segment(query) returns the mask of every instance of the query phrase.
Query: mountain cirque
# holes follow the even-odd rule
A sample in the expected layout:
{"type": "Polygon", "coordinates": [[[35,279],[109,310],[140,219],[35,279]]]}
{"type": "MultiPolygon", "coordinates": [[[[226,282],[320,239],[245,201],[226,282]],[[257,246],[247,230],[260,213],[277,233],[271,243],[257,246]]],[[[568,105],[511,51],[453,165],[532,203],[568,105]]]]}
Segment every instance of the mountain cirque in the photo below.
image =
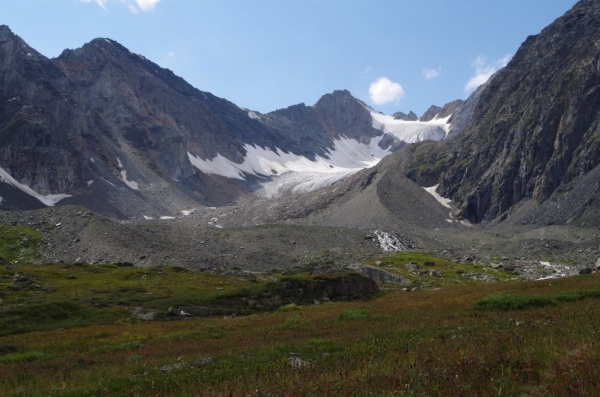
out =
{"type": "Polygon", "coordinates": [[[46,239],[42,247],[44,261],[126,262],[141,266],[181,263],[194,268],[262,271],[297,264],[334,262],[347,264],[380,255],[383,249],[372,236],[388,231],[409,247],[429,249],[449,258],[475,257],[491,263],[497,257],[508,257],[511,261],[548,260],[594,264],[599,254],[600,200],[600,116],[599,3],[584,0],[538,35],[527,38],[511,62],[466,99],[431,107],[420,119],[412,112],[384,116],[343,90],[324,95],[314,106],[298,104],[263,115],[191,87],[182,79],[110,39],[96,39],[76,50],[66,50],[55,60],[42,56],[4,26],[0,27],[0,191],[0,222],[44,229],[46,239]]]}
{"type": "MultiPolygon", "coordinates": [[[[301,104],[264,114],[240,108],[226,100],[196,89],[172,73],[110,39],[98,38],[75,50],[66,50],[56,59],[48,59],[34,50],[5,26],[0,26],[0,115],[0,164],[3,181],[48,205],[58,202],[62,205],[78,204],[113,218],[131,218],[171,216],[198,205],[220,206],[253,196],[253,192],[261,190],[268,196],[285,194],[300,181],[307,182],[304,192],[336,182],[370,165],[409,142],[430,138],[443,139],[448,127],[445,120],[400,122],[389,116],[380,115],[344,90],[325,95],[312,107],[301,104]],[[386,123],[394,124],[389,132],[386,123]]],[[[4,209],[33,208],[25,196],[5,184],[0,184],[1,205],[4,209]]]]}

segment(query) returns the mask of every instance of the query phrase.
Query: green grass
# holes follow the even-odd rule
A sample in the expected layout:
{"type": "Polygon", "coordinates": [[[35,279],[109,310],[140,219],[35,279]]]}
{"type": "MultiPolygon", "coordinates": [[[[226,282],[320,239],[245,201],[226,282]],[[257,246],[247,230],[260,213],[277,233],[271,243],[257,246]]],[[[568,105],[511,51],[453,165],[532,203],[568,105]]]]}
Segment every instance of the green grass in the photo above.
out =
{"type": "Polygon", "coordinates": [[[449,287],[444,289],[410,293],[390,292],[370,302],[345,302],[303,307],[299,313],[276,312],[233,318],[186,319],[181,321],[157,321],[145,323],[110,323],[9,335],[0,338],[0,395],[21,396],[151,395],[172,396],[266,395],[463,396],[508,395],[547,396],[599,395],[600,387],[596,369],[600,354],[597,344],[597,331],[600,327],[600,301],[597,297],[598,275],[545,282],[509,282],[449,287]],[[502,304],[526,310],[474,310],[477,302],[490,301],[487,297],[499,297],[502,304]],[[180,365],[165,374],[160,368],[175,364],[180,365]],[[555,303],[541,307],[530,302],[555,303]]]}
{"type": "Polygon", "coordinates": [[[291,317],[285,318],[282,324],[282,329],[289,330],[296,329],[304,326],[309,324],[310,322],[306,319],[303,318],[299,316],[293,316],[295,317],[291,317]]]}
{"type": "Polygon", "coordinates": [[[560,294],[556,296],[556,300],[564,302],[570,302],[577,301],[590,298],[600,298],[600,289],[591,289],[589,290],[578,290],[560,294]]]}
{"type": "Polygon", "coordinates": [[[23,227],[4,225],[0,224],[0,264],[12,263],[25,263],[33,261],[39,257],[37,248],[43,236],[39,231],[23,227]]]}
{"type": "Polygon", "coordinates": [[[67,264],[38,265],[18,264],[14,271],[0,266],[0,296],[4,310],[0,311],[0,335],[86,326],[94,324],[107,324],[121,321],[134,322],[130,308],[141,307],[146,311],[165,313],[170,306],[199,305],[209,304],[219,299],[226,299],[244,295],[255,295],[271,287],[267,282],[258,283],[247,279],[194,272],[178,267],[137,268],[108,265],[67,264]],[[15,274],[28,277],[34,282],[23,289],[17,290],[12,289],[15,274]]]}
{"type": "Polygon", "coordinates": [[[556,304],[551,298],[540,297],[518,296],[506,295],[508,296],[493,296],[487,297],[475,303],[474,308],[480,310],[500,310],[504,311],[515,310],[521,310],[533,308],[539,308],[556,304]]]}
{"type": "Polygon", "coordinates": [[[357,308],[359,309],[348,310],[342,311],[338,317],[342,320],[355,320],[368,318],[370,314],[370,309],[368,308],[357,308]]]}
{"type": "Polygon", "coordinates": [[[487,297],[475,303],[474,308],[478,310],[501,310],[505,311],[516,310],[523,310],[532,308],[536,308],[555,305],[560,302],[572,302],[579,301],[590,298],[600,298],[600,289],[585,289],[583,290],[576,290],[560,293],[555,296],[538,297],[530,296],[515,296],[511,295],[501,296],[493,296],[487,297]]]}
{"type": "Polygon", "coordinates": [[[1,356],[0,357],[0,365],[10,364],[14,363],[29,362],[45,358],[45,356],[42,352],[32,351],[30,352],[13,353],[1,356]]]}
{"type": "Polygon", "coordinates": [[[514,275],[482,265],[478,263],[462,263],[458,264],[446,259],[434,256],[426,252],[414,251],[401,252],[392,256],[375,258],[364,263],[375,266],[378,261],[384,264],[379,266],[382,269],[410,280],[416,285],[420,285],[428,287],[443,287],[451,284],[482,283],[462,276],[466,273],[475,274],[481,276],[492,276],[500,281],[504,281],[514,279],[514,275]],[[419,269],[416,274],[409,269],[415,262],[419,269]],[[430,271],[435,271],[437,276],[430,274],[430,271]],[[434,266],[427,266],[426,263],[434,263],[434,266]]]}

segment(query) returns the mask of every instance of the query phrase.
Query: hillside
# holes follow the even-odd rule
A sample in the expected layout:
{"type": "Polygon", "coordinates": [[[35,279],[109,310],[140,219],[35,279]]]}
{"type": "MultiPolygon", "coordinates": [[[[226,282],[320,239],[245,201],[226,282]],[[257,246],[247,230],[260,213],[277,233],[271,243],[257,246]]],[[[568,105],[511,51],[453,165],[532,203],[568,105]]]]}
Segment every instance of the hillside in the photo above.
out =
{"type": "Polygon", "coordinates": [[[557,205],[546,204],[539,208],[535,216],[531,213],[526,222],[539,224],[566,223],[597,225],[598,217],[596,205],[600,192],[597,178],[587,176],[597,172],[600,161],[600,72],[597,55],[600,38],[600,3],[592,0],[581,0],[576,6],[537,35],[528,37],[508,65],[496,74],[481,93],[470,124],[450,143],[452,154],[448,169],[442,175],[439,193],[451,199],[457,204],[456,216],[478,223],[507,218],[529,202],[533,202],[534,206],[552,201],[557,205]],[[556,211],[558,203],[562,203],[562,210],[556,211]],[[566,199],[571,193],[579,197],[566,199]]]}

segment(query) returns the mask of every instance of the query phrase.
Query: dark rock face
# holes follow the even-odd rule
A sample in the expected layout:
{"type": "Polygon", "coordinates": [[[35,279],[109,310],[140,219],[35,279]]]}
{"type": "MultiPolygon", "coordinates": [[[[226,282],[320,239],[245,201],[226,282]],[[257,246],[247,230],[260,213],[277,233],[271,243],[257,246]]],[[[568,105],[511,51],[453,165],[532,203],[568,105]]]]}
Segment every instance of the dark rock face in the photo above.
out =
{"type": "Polygon", "coordinates": [[[458,99],[444,105],[443,108],[433,105],[423,114],[419,120],[423,122],[431,121],[435,118],[445,118],[455,113],[458,109],[462,107],[464,101],[458,99]]]}
{"type": "Polygon", "coordinates": [[[406,114],[402,112],[397,112],[393,114],[394,119],[399,120],[412,121],[416,121],[419,119],[417,115],[412,111],[411,111],[407,114],[406,114]]]}
{"type": "MultiPolygon", "coordinates": [[[[73,197],[63,200],[60,204],[79,204],[103,214],[120,218],[146,214],[156,216],[170,214],[198,204],[223,205],[249,193],[253,188],[252,176],[242,184],[223,177],[201,173],[191,165],[188,153],[203,159],[212,159],[218,154],[235,163],[244,162],[247,145],[282,150],[313,159],[333,146],[333,140],[345,136],[366,143],[383,132],[373,128],[369,111],[346,90],[326,95],[313,107],[298,105],[265,115],[254,114],[228,101],[192,87],[181,78],[112,40],[99,38],[75,50],[65,50],[57,59],[48,59],[30,47],[6,26],[0,26],[0,166],[21,183],[42,194],[70,193],[73,197]],[[133,188],[127,181],[136,181],[139,188],[133,188]]],[[[4,183],[0,183],[0,195],[9,197],[0,205],[4,209],[31,209],[30,200],[18,200],[25,194],[4,183]]],[[[397,143],[388,139],[387,148],[397,143]]]]}
{"type": "Polygon", "coordinates": [[[374,280],[356,273],[350,274],[316,275],[310,280],[290,280],[282,281],[278,287],[255,296],[227,298],[217,301],[212,307],[194,306],[169,307],[169,313],[178,316],[196,316],[201,317],[231,315],[245,315],[257,312],[275,310],[282,306],[293,303],[298,304],[312,304],[316,302],[327,301],[366,299],[381,291],[374,280]]]}
{"type": "Polygon", "coordinates": [[[354,98],[346,89],[342,91],[336,91],[332,94],[325,95],[315,104],[314,108],[325,131],[333,138],[338,138],[343,135],[363,143],[368,143],[370,138],[382,135],[382,131],[375,129],[372,125],[372,118],[369,112],[364,105],[354,98]],[[339,109],[345,109],[341,113],[339,109]]]}
{"type": "Polygon", "coordinates": [[[476,89],[461,105],[457,107],[448,121],[450,124],[449,130],[446,140],[460,133],[469,123],[472,119],[475,109],[479,101],[481,94],[485,88],[494,77],[493,75],[488,81],[476,89]]]}
{"type": "Polygon", "coordinates": [[[600,40],[600,2],[584,0],[537,35],[528,37],[509,64],[494,77],[482,92],[471,123],[454,142],[455,154],[454,160],[443,178],[439,192],[459,204],[459,216],[474,222],[488,221],[499,217],[523,199],[532,199],[539,203],[546,201],[560,188],[581,178],[600,163],[600,59],[596,45],[600,40]]]}
{"type": "Polygon", "coordinates": [[[425,122],[433,120],[437,116],[442,112],[442,108],[438,106],[432,105],[419,119],[420,121],[425,122]]]}
{"type": "Polygon", "coordinates": [[[343,275],[345,276],[333,275],[318,275],[314,277],[314,281],[286,281],[281,283],[281,296],[292,299],[295,303],[310,302],[316,299],[318,300],[324,297],[331,300],[364,299],[380,291],[376,282],[371,278],[357,274],[343,275]]]}

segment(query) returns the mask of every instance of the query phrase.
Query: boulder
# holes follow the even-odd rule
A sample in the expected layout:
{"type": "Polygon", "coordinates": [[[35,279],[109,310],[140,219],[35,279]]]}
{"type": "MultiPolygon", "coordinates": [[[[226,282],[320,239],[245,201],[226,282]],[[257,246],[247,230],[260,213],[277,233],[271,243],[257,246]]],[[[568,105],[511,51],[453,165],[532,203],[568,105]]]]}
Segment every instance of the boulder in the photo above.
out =
{"type": "Polygon", "coordinates": [[[592,273],[592,269],[588,267],[582,267],[581,269],[580,267],[578,274],[583,275],[587,274],[591,274],[592,273]]]}

